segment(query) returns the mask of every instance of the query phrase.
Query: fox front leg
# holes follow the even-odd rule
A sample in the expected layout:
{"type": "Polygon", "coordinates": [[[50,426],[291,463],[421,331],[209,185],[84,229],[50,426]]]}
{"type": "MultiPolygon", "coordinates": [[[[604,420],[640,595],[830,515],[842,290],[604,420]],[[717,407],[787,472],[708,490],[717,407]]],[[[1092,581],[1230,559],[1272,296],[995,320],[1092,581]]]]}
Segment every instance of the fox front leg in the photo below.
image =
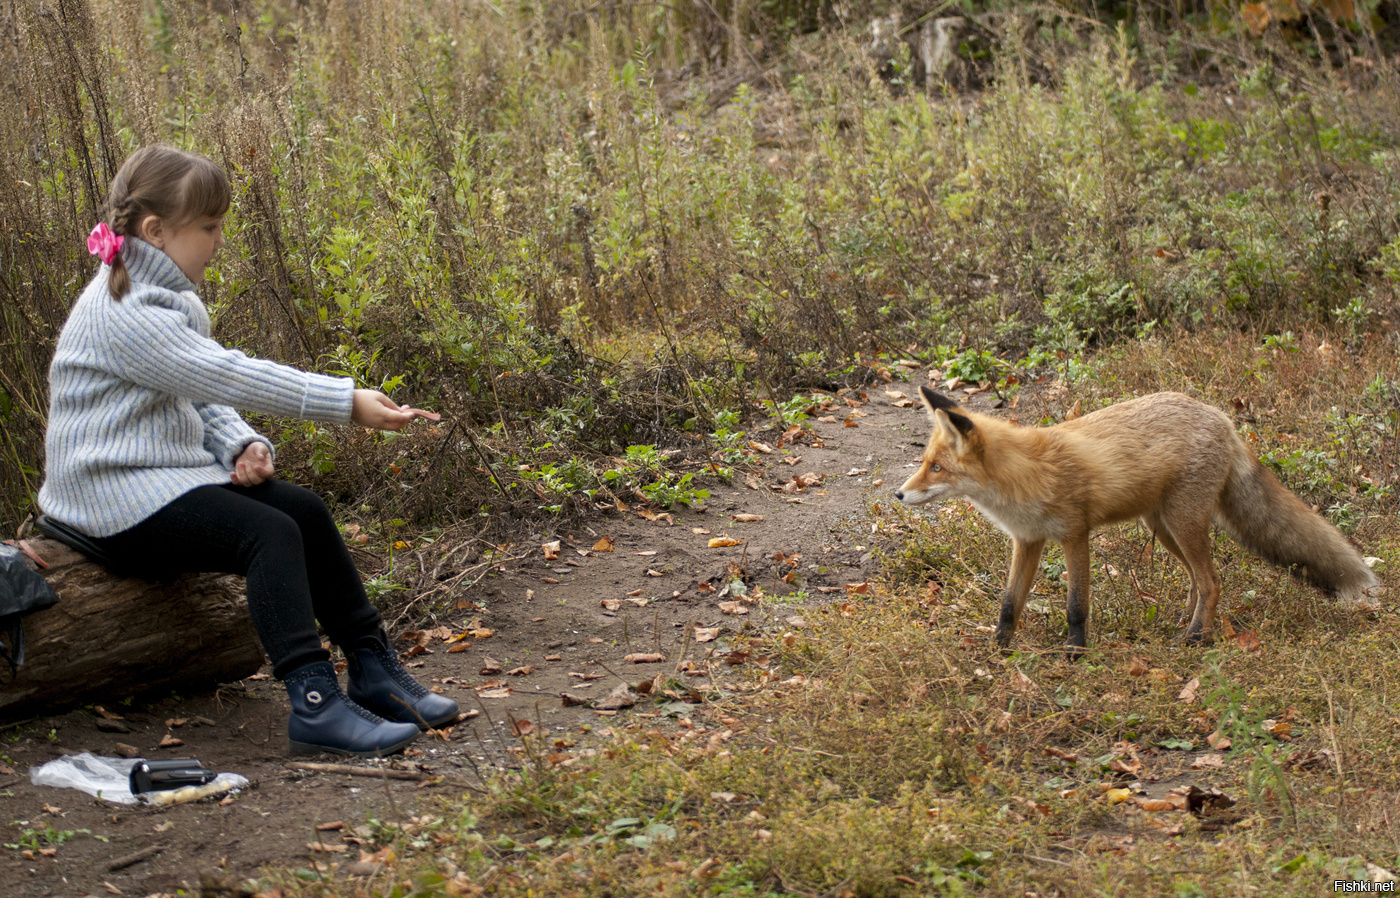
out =
{"type": "Polygon", "coordinates": [[[1066,539],[1062,545],[1069,576],[1069,591],[1067,605],[1068,636],[1067,641],[1067,652],[1071,659],[1079,657],[1087,646],[1087,627],[1090,609],[1090,595],[1091,561],[1089,541],[1086,533],[1085,537],[1066,539]]]}
{"type": "Polygon", "coordinates": [[[994,638],[1001,647],[1007,647],[1014,635],[1037,570],[1045,541],[1023,541],[1013,539],[1012,557],[1000,615],[994,638]]]}

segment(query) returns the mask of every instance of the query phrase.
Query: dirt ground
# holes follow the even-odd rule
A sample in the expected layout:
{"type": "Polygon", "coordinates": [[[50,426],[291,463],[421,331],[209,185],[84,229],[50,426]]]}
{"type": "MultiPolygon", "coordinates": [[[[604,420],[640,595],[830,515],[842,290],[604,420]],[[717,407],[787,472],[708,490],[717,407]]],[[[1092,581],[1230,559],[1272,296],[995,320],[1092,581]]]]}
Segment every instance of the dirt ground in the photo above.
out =
{"type": "MultiPolygon", "coordinates": [[[[124,719],[106,722],[90,709],[0,725],[0,873],[0,896],[171,895],[178,889],[218,894],[256,876],[265,865],[311,868],[314,864],[361,865],[351,871],[372,874],[375,864],[360,851],[371,820],[401,821],[431,811],[440,799],[479,788],[482,774],[522,763],[517,731],[543,728],[568,743],[586,744],[588,731],[684,716],[711,683],[710,664],[727,671],[732,638],[750,628],[801,627],[803,608],[837,599],[874,574],[867,511],[902,482],[927,433],[922,406],[900,407],[895,391],[916,399],[915,385],[895,382],[832,398],[806,439],[785,446],[770,433],[759,473],[712,489],[703,512],[678,507],[672,518],[649,520],[634,509],[600,516],[575,530],[523,538],[512,552],[520,560],[498,565],[458,597],[460,612],[430,621],[401,621],[392,634],[403,651],[422,649],[407,661],[422,680],[458,700],[466,717],[448,731],[422,736],[405,754],[386,761],[348,761],[374,777],[292,767],[285,749],[286,693],[264,673],[204,694],[123,703],[117,694],[106,706],[124,719]],[[133,746],[145,758],[194,757],[213,770],[241,773],[252,785],[238,794],[160,809],[103,804],[80,791],[31,785],[29,769],[67,753],[119,754],[118,744],[133,746]],[[660,673],[692,687],[666,696],[632,694],[632,707],[599,709],[620,684],[647,684],[660,673]],[[556,539],[561,543],[551,559],[541,546],[556,539]],[[739,544],[710,548],[710,541],[728,537],[739,544]],[[477,635],[451,643],[467,628],[477,635]],[[384,770],[418,778],[390,779],[384,770]],[[161,748],[170,736],[184,744],[161,748]]],[[[301,760],[346,764],[328,756],[301,760]]]]}

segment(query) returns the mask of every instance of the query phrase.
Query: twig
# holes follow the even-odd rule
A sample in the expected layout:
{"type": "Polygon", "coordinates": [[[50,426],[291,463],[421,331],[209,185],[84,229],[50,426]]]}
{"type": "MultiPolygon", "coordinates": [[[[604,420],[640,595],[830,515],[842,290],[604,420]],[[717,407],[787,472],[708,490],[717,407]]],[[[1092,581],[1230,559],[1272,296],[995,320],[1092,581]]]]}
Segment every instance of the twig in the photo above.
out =
{"type": "Polygon", "coordinates": [[[420,781],[428,778],[427,774],[420,772],[383,768],[361,767],[350,765],[310,762],[289,761],[286,766],[294,768],[327,773],[336,773],[354,776],[420,781]]]}
{"type": "Polygon", "coordinates": [[[470,428],[464,428],[463,432],[478,457],[486,469],[489,478],[509,505],[511,501],[503,486],[497,477],[495,471],[477,442],[470,428]]]}
{"type": "Polygon", "coordinates": [[[165,850],[165,845],[152,845],[145,848],[112,860],[106,865],[106,871],[113,872],[121,870],[158,855],[165,850]]]}
{"type": "Polygon", "coordinates": [[[600,660],[596,660],[592,663],[595,663],[602,667],[610,674],[615,677],[620,681],[630,687],[632,684],[625,678],[619,675],[600,660]]]}

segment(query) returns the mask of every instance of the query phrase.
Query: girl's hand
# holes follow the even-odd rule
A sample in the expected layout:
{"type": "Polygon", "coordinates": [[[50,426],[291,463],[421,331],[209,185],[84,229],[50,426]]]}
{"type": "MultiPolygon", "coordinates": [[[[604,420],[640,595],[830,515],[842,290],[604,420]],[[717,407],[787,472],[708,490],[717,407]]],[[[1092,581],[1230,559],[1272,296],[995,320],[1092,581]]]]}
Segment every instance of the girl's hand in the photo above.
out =
{"type": "Polygon", "coordinates": [[[231,476],[232,483],[239,486],[250,487],[263,483],[274,475],[274,466],[271,455],[265,443],[253,442],[247,445],[236,461],[231,476]]]}
{"type": "Polygon", "coordinates": [[[351,418],[353,423],[374,429],[396,431],[402,429],[416,417],[414,412],[400,406],[381,392],[368,389],[356,389],[353,396],[352,413],[351,418]]]}

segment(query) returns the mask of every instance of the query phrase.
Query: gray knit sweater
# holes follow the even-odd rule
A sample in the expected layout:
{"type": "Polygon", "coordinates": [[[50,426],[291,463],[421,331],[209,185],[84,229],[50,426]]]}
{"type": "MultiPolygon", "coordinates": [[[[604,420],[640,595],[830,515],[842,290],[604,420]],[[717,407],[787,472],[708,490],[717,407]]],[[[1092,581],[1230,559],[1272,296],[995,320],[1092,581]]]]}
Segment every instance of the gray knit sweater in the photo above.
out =
{"type": "Polygon", "coordinates": [[[254,440],[272,444],[243,421],[235,409],[347,424],[352,411],[353,380],[308,373],[247,355],[210,340],[210,318],[192,283],[164,252],[138,239],[128,237],[122,253],[133,287],[119,302],[107,290],[111,267],[103,265],[75,303],[61,332],[50,368],[50,411],[46,440],[46,478],[39,494],[39,505],[48,514],[92,536],[107,536],[129,529],[189,490],[205,485],[227,483],[237,457],[254,440]]]}

